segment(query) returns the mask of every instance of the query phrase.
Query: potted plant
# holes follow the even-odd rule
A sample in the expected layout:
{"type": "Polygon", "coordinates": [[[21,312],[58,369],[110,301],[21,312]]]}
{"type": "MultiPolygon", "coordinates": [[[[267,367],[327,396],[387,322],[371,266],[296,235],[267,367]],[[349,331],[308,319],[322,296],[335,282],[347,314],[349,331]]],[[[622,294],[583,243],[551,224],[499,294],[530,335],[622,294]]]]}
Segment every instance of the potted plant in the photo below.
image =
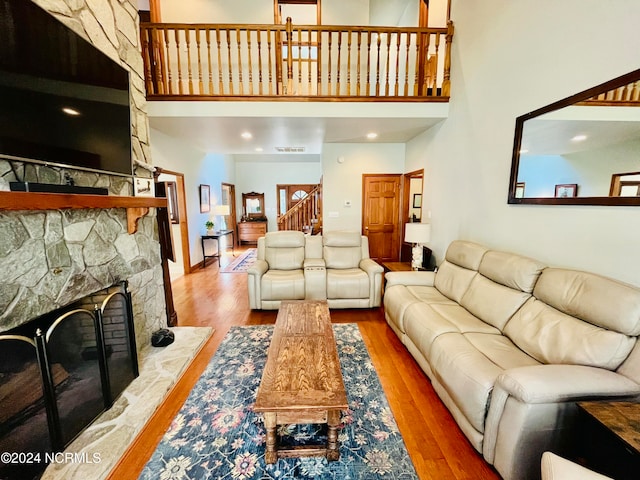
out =
{"type": "Polygon", "coordinates": [[[209,232],[213,230],[214,228],[214,222],[213,222],[210,220],[209,220],[205,222],[205,226],[207,231],[209,232]]]}

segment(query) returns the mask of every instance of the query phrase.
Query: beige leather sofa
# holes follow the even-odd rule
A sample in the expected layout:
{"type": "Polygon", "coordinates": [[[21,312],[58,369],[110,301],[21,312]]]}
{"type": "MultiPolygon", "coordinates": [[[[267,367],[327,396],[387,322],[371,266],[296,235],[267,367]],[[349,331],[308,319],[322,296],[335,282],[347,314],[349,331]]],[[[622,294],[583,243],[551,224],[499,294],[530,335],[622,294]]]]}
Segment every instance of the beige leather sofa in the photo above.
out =
{"type": "Polygon", "coordinates": [[[382,273],[384,269],[369,257],[368,238],[357,232],[328,232],[321,236],[305,236],[302,232],[290,231],[269,232],[257,242],[257,261],[248,269],[248,285],[250,308],[255,309],[278,309],[282,300],[318,299],[327,301],[330,308],[372,308],[381,306],[382,273]]]}
{"type": "Polygon", "coordinates": [[[548,267],[537,261],[514,254],[491,250],[471,242],[455,241],[448,248],[445,259],[437,272],[395,272],[387,274],[384,298],[385,319],[430,379],[435,389],[472,445],[507,480],[539,478],[542,451],[559,448],[570,439],[570,431],[577,414],[576,401],[581,399],[634,397],[640,394],[640,290],[604,277],[584,272],[548,267]]]}

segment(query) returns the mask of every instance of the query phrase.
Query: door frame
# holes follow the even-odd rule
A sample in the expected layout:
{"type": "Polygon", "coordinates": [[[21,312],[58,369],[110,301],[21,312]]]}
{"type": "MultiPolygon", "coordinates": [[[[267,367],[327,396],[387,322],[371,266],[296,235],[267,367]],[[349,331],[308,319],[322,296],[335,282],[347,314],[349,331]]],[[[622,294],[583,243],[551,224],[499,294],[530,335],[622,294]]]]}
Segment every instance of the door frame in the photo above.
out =
{"type": "MultiPolygon", "coordinates": [[[[402,190],[403,188],[402,199],[402,207],[400,248],[399,257],[402,262],[403,256],[403,248],[407,249],[406,243],[404,239],[405,235],[405,226],[409,218],[409,213],[412,207],[412,200],[410,197],[411,192],[410,185],[411,178],[422,178],[422,189],[420,193],[423,193],[424,189],[424,169],[420,169],[414,171],[408,172],[403,175],[402,190]]],[[[421,223],[424,219],[424,212],[421,205],[421,223]]]]}
{"type": "Polygon", "coordinates": [[[190,261],[189,240],[188,223],[186,203],[185,182],[184,174],[180,172],[165,169],[160,167],[156,167],[158,174],[164,174],[176,176],[176,188],[180,231],[182,247],[182,252],[184,275],[188,274],[192,272],[192,267],[190,261]]]}
{"type": "Polygon", "coordinates": [[[221,182],[221,196],[226,186],[229,190],[229,196],[230,212],[229,219],[231,225],[227,224],[227,229],[232,229],[234,233],[234,240],[235,246],[239,246],[239,238],[237,224],[237,212],[236,205],[235,184],[225,182],[221,182]]]}

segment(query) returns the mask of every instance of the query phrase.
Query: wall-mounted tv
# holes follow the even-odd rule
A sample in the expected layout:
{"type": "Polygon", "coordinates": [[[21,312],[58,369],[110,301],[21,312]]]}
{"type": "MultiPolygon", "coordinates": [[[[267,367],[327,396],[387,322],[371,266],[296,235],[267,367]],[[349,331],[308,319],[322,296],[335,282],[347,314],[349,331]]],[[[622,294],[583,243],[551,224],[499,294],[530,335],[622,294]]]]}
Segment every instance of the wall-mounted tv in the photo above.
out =
{"type": "Polygon", "coordinates": [[[131,128],[129,98],[129,72],[30,0],[0,0],[0,157],[131,176],[132,172],[131,149],[131,128]]]}

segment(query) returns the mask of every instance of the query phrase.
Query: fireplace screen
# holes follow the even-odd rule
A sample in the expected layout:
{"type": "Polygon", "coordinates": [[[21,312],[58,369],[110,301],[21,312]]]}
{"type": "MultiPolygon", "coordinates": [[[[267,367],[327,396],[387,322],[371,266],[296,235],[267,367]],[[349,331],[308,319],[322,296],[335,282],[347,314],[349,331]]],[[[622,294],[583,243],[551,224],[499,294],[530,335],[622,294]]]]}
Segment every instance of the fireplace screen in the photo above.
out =
{"type": "Polygon", "coordinates": [[[39,453],[39,461],[28,465],[23,462],[0,462],[0,479],[38,478],[44,469],[51,452],[61,451],[104,410],[110,408],[114,401],[138,374],[137,356],[130,294],[124,282],[115,287],[90,295],[68,307],[39,318],[26,325],[0,336],[0,451],[18,454],[26,452],[39,453]]]}

